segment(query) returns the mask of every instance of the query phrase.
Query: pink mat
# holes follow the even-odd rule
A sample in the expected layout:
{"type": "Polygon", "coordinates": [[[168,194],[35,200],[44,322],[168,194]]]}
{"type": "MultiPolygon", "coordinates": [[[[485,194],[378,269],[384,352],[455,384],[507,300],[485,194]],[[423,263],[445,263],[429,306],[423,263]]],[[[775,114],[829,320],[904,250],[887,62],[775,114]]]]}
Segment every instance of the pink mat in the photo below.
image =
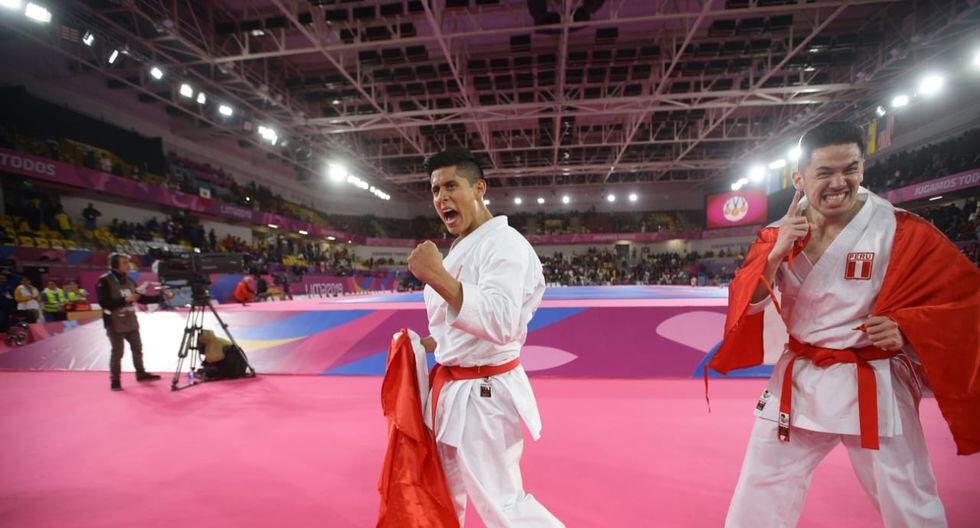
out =
{"type": "MultiPolygon", "coordinates": [[[[147,527],[201,526],[216,527],[373,527],[378,501],[376,484],[387,434],[378,399],[380,378],[277,376],[209,384],[171,394],[167,381],[139,385],[126,374],[123,393],[110,393],[106,373],[78,372],[0,373],[0,393],[5,411],[0,426],[0,526],[147,527]]],[[[700,380],[586,380],[534,379],[545,425],[541,442],[527,442],[523,464],[527,488],[571,527],[721,527],[752,422],[751,410],[763,380],[712,381],[712,415],[706,413],[700,380]]],[[[922,418],[951,527],[977,526],[980,521],[980,457],[958,457],[933,400],[922,404],[922,418]]],[[[844,451],[837,449],[825,460],[814,477],[801,526],[847,528],[882,526],[851,470],[844,451]]],[[[468,527],[483,525],[471,516],[468,527]]]]}

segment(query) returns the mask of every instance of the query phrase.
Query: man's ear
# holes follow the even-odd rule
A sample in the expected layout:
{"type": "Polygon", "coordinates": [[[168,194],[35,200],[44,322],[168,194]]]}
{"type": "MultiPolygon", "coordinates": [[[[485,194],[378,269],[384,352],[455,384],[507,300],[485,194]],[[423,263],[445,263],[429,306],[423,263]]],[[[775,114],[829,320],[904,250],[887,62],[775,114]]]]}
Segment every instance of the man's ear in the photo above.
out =
{"type": "Polygon", "coordinates": [[[794,171],[791,177],[794,185],[795,189],[802,191],[803,189],[803,178],[802,174],[798,171],[794,171]]]}

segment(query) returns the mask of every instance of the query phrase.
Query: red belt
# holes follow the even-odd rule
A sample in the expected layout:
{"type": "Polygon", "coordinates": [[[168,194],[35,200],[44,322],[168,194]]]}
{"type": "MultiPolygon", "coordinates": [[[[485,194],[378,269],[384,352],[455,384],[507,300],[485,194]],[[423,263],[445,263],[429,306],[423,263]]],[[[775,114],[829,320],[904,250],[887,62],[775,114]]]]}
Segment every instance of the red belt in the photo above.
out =
{"type": "Polygon", "coordinates": [[[790,434],[790,425],[793,379],[793,367],[797,359],[805,357],[818,367],[823,368],[840,363],[855,363],[857,367],[857,376],[860,434],[862,448],[879,449],[877,392],[875,372],[868,361],[889,358],[899,355],[901,351],[888,351],[872,346],[842,350],[818,347],[803,343],[790,336],[788,348],[795,355],[787,364],[784,373],[780,401],[778,435],[781,440],[788,442],[790,434]]]}
{"type": "Polygon", "coordinates": [[[431,402],[433,431],[435,431],[437,405],[441,391],[446,381],[451,380],[457,380],[476,379],[499,375],[512,370],[519,366],[519,358],[501,365],[491,366],[477,366],[471,367],[449,366],[438,364],[430,371],[429,379],[432,390],[431,402]]]}

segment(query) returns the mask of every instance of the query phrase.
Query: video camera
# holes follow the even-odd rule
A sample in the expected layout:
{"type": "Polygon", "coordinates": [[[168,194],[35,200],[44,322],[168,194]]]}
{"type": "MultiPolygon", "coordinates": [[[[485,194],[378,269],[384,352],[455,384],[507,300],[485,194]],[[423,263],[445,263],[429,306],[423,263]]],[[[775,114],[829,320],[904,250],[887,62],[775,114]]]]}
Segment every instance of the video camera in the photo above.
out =
{"type": "Polygon", "coordinates": [[[185,253],[175,254],[159,260],[157,266],[157,273],[161,283],[166,286],[173,287],[191,286],[193,298],[195,302],[206,302],[209,296],[208,288],[211,284],[210,274],[217,273],[223,273],[242,274],[245,268],[244,255],[236,253],[185,253]]]}

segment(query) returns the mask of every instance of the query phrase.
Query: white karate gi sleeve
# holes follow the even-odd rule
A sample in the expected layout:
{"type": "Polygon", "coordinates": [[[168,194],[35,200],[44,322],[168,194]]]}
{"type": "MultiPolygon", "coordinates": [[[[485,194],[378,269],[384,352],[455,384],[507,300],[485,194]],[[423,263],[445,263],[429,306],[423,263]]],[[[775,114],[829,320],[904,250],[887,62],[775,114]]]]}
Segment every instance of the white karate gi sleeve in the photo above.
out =
{"type": "Polygon", "coordinates": [[[529,264],[529,257],[526,251],[508,252],[501,244],[491,249],[487,259],[482,264],[477,284],[461,281],[463,292],[463,301],[458,314],[451,307],[447,309],[447,321],[450,326],[497,345],[505,345],[519,339],[525,330],[521,320],[524,284],[529,264]]]}

